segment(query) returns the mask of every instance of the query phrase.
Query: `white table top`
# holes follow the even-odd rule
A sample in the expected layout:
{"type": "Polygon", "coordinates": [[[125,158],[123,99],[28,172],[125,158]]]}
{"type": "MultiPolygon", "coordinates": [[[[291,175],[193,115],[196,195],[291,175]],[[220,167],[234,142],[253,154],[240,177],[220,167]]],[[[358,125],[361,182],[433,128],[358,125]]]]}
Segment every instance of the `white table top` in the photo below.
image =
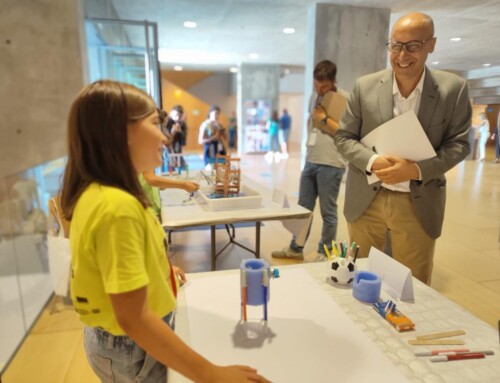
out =
{"type": "MultiPolygon", "coordinates": [[[[482,382],[500,382],[500,358],[499,335],[495,329],[429,287],[414,279],[415,303],[398,302],[398,308],[416,324],[416,331],[404,333],[398,333],[374,311],[371,305],[360,302],[352,297],[352,289],[332,286],[325,279],[324,263],[306,263],[298,265],[280,266],[280,268],[304,268],[313,278],[344,311],[353,322],[360,327],[364,334],[384,353],[410,382],[482,382]],[[432,363],[428,357],[415,357],[414,352],[453,348],[457,346],[413,346],[408,344],[408,340],[424,334],[453,330],[462,328],[467,334],[459,338],[465,340],[465,348],[472,350],[493,350],[495,355],[481,359],[432,363]]],[[[176,326],[176,333],[190,345],[190,340],[188,314],[183,288],[179,290],[176,326]]],[[[209,278],[239,273],[239,269],[222,271],[188,274],[188,279],[209,278]]],[[[172,372],[169,378],[170,383],[188,382],[184,377],[172,372]]],[[[366,267],[366,260],[362,259],[357,262],[359,269],[366,267]]],[[[381,299],[391,299],[383,291],[381,299]]]]}
{"type": "MultiPolygon", "coordinates": [[[[162,203],[161,212],[162,222],[163,226],[169,229],[175,229],[194,226],[235,223],[240,222],[250,222],[272,220],[279,220],[297,218],[305,218],[310,215],[310,211],[296,204],[292,204],[287,208],[282,207],[272,202],[268,191],[262,188],[259,188],[263,197],[261,206],[257,208],[216,211],[209,210],[205,205],[200,204],[193,198],[189,201],[189,194],[183,190],[177,189],[166,189],[160,192],[162,203]]],[[[251,185],[256,189],[255,185],[251,185]]]]}

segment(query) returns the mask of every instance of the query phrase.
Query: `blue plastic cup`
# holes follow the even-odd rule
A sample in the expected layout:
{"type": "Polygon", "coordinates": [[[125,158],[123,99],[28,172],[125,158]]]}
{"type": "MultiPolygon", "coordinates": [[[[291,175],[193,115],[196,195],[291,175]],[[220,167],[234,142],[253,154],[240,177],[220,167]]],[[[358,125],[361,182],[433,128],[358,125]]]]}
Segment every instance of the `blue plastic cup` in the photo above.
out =
{"type": "Polygon", "coordinates": [[[248,259],[241,262],[241,270],[245,271],[247,282],[247,304],[256,306],[264,304],[264,298],[265,294],[263,277],[265,269],[267,271],[266,275],[267,283],[267,301],[270,301],[270,283],[269,283],[271,275],[269,264],[265,260],[259,259],[248,259]]]}
{"type": "Polygon", "coordinates": [[[374,303],[378,302],[380,298],[381,284],[381,278],[377,274],[367,271],[357,271],[354,277],[353,288],[353,296],[357,299],[364,302],[369,303],[374,303]]]}

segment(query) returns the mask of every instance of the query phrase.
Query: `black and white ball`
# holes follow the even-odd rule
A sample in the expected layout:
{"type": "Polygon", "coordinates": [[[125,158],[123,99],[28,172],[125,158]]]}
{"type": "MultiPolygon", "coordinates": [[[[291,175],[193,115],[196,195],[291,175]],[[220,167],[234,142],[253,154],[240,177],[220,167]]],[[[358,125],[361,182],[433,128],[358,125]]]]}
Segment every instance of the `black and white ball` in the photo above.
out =
{"type": "Polygon", "coordinates": [[[327,262],[327,278],[332,282],[336,284],[343,285],[348,285],[352,284],[357,267],[353,261],[351,257],[341,258],[342,257],[337,257],[332,260],[327,262]]]}

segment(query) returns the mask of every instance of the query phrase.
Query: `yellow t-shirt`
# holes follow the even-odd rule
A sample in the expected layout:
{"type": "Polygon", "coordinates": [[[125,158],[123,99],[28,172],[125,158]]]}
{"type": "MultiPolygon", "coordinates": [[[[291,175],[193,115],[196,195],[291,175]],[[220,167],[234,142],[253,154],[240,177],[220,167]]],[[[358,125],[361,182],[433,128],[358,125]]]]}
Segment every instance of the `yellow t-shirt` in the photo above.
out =
{"type": "Polygon", "coordinates": [[[109,295],[132,291],[147,285],[149,308],[162,318],[175,308],[176,302],[170,279],[171,271],[166,257],[165,234],[161,225],[149,209],[144,209],[137,199],[123,190],[94,183],[88,186],[79,198],[75,207],[71,224],[70,240],[72,256],[71,296],[80,319],[89,327],[99,327],[115,335],[124,335],[124,331],[117,322],[111,303],[109,295]]]}

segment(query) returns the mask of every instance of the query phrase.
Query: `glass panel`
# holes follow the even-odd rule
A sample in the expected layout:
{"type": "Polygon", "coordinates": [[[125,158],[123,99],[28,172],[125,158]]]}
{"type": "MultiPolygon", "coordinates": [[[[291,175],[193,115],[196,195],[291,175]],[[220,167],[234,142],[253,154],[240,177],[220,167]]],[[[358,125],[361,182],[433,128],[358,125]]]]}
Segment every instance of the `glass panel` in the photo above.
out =
{"type": "Polygon", "coordinates": [[[61,175],[65,165],[65,159],[59,159],[32,168],[20,173],[8,176],[0,181],[0,340],[0,370],[4,368],[7,362],[45,305],[53,290],[48,266],[47,237],[48,199],[58,193],[61,175]]]}
{"type": "Polygon", "coordinates": [[[157,53],[157,23],[120,20],[112,20],[92,18],[86,21],[86,30],[88,51],[89,77],[91,82],[101,79],[111,79],[132,84],[150,94],[160,106],[159,71],[157,53]]]}

